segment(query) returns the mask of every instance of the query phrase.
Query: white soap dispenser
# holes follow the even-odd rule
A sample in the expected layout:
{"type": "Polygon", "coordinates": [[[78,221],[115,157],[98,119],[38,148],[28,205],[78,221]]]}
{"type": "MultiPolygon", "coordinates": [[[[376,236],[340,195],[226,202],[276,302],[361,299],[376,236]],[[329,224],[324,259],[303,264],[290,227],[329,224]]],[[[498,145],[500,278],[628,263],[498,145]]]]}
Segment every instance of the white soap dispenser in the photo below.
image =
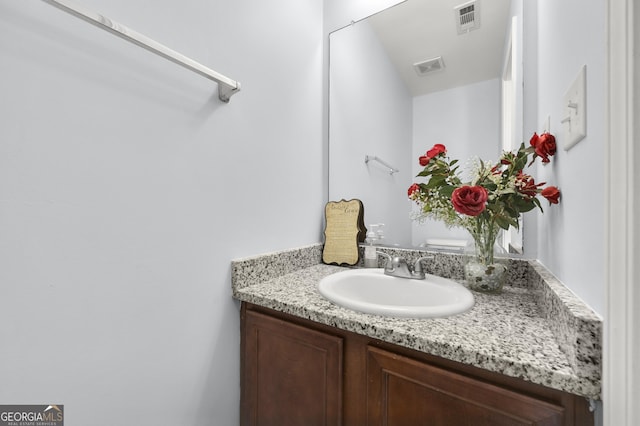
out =
{"type": "Polygon", "coordinates": [[[364,268],[378,268],[378,258],[376,250],[374,243],[380,239],[384,238],[381,230],[375,230],[383,225],[382,224],[370,224],[369,227],[369,231],[367,232],[365,241],[367,244],[364,249],[364,268]]]}

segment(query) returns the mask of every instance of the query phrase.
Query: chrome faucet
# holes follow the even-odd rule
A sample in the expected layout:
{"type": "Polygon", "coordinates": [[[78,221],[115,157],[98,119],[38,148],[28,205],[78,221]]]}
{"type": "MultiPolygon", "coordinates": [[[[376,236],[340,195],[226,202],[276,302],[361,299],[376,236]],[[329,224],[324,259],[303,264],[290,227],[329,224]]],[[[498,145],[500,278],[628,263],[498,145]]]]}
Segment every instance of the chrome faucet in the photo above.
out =
{"type": "Polygon", "coordinates": [[[430,256],[421,257],[417,260],[415,262],[413,266],[409,265],[406,260],[401,257],[392,257],[388,254],[380,251],[375,252],[386,259],[384,271],[386,275],[403,278],[414,279],[425,279],[425,273],[422,267],[421,261],[434,258],[430,256]]]}

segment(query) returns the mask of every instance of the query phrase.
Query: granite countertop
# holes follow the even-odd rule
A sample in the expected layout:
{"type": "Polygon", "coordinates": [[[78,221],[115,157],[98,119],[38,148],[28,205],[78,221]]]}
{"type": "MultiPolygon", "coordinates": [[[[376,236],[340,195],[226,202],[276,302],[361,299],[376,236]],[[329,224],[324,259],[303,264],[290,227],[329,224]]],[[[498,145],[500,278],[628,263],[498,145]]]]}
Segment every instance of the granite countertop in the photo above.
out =
{"type": "MultiPolygon", "coordinates": [[[[601,322],[599,317],[535,262],[521,261],[513,268],[521,278],[520,285],[508,285],[501,295],[490,295],[474,292],[475,306],[465,313],[445,318],[410,319],[379,316],[357,312],[337,305],[321,296],[317,288],[318,282],[327,275],[345,270],[344,267],[320,264],[318,253],[319,247],[315,245],[297,249],[232,261],[232,284],[234,298],[317,322],[452,360],[593,399],[600,399],[601,344],[600,339],[601,322]]],[[[460,261],[455,257],[445,257],[436,259],[435,264],[442,265],[451,272],[455,267],[446,268],[446,264],[460,261]]],[[[421,256],[425,252],[404,252],[405,257],[421,256]]]]}

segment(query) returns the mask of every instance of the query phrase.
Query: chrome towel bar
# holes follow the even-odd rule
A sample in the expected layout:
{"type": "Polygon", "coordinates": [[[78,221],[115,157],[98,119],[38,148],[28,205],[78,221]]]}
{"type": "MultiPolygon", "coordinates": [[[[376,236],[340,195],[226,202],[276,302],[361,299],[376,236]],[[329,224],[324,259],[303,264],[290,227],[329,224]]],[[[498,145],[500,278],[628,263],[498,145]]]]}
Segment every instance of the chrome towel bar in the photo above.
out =
{"type": "Polygon", "coordinates": [[[391,175],[398,172],[400,171],[389,164],[378,157],[377,156],[365,155],[365,162],[367,165],[369,161],[376,161],[386,167],[391,175]]]}
{"type": "Polygon", "coordinates": [[[240,90],[240,83],[229,78],[175,51],[100,14],[89,10],[68,0],[41,0],[47,3],[115,35],[192,71],[218,83],[218,95],[220,100],[227,103],[232,95],[240,90]]]}

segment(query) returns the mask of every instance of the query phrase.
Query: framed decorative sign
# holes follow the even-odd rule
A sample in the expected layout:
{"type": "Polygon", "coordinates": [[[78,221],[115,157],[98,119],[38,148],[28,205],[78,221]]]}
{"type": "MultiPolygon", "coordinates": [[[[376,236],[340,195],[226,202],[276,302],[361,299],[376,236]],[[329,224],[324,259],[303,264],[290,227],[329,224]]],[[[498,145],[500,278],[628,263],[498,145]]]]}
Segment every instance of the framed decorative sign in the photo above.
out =
{"type": "Polygon", "coordinates": [[[322,259],[324,263],[342,265],[354,265],[358,263],[360,259],[360,254],[358,243],[364,240],[366,233],[366,229],[364,225],[364,208],[362,203],[359,199],[354,199],[347,201],[343,199],[337,202],[333,201],[328,202],[325,207],[325,228],[324,232],[325,238],[322,259]]]}

